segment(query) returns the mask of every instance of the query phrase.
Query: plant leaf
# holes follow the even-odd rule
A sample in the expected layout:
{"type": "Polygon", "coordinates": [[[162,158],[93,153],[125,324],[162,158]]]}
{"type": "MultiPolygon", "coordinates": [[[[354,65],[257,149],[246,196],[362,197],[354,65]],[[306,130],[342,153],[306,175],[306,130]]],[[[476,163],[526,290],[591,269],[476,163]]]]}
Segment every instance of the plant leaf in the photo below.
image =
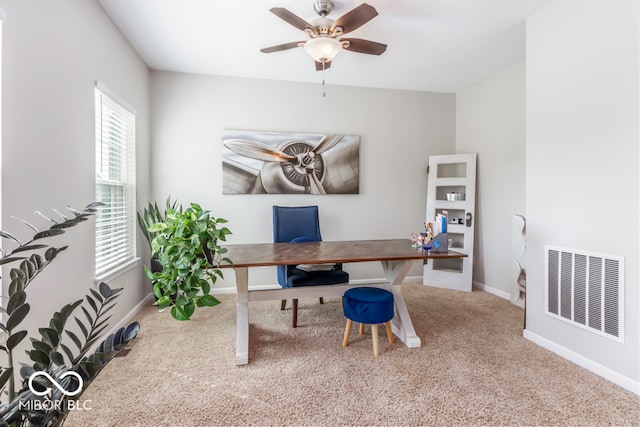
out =
{"type": "Polygon", "coordinates": [[[198,298],[198,306],[200,307],[205,306],[212,307],[217,305],[221,303],[218,299],[211,295],[209,293],[198,298]]]}
{"type": "Polygon", "coordinates": [[[88,336],[88,331],[84,324],[76,317],[74,315],[74,318],[76,322],[80,328],[85,338],[89,337],[88,336]]]}
{"type": "Polygon", "coordinates": [[[99,303],[103,303],[103,298],[95,289],[91,288],[90,287],[90,291],[93,296],[99,303]]]}
{"type": "Polygon", "coordinates": [[[0,230],[0,237],[9,239],[19,244],[20,245],[21,243],[17,238],[10,233],[2,230],[0,230]]]}
{"type": "Polygon", "coordinates": [[[27,295],[23,290],[18,290],[10,296],[7,306],[6,311],[10,316],[15,310],[17,308],[25,303],[27,295]]]}
{"type": "Polygon", "coordinates": [[[98,309],[96,304],[94,300],[90,295],[86,295],[85,297],[96,314],[98,313],[98,309]]]}
{"type": "MultiPolygon", "coordinates": [[[[50,230],[45,230],[37,233],[33,236],[32,240],[37,240],[50,237],[56,236],[65,233],[65,231],[60,229],[48,229],[50,230]]],[[[49,218],[51,221],[56,222],[54,221],[49,218]]]]}
{"type": "Polygon", "coordinates": [[[173,306],[171,310],[172,318],[173,316],[176,320],[185,321],[190,319],[190,318],[186,313],[182,307],[177,306],[173,306]]]}
{"type": "Polygon", "coordinates": [[[69,348],[69,347],[64,344],[62,344],[61,342],[60,347],[64,352],[67,357],[70,361],[73,361],[74,357],[74,356],[72,352],[69,348]]]}
{"type": "Polygon", "coordinates": [[[0,259],[0,265],[8,264],[9,263],[26,259],[25,257],[8,257],[0,259]]]}
{"type": "Polygon", "coordinates": [[[13,369],[9,368],[6,369],[1,372],[0,377],[0,390],[4,387],[13,374],[13,369]]]}
{"type": "Polygon", "coordinates": [[[72,340],[79,350],[82,349],[82,344],[80,340],[76,334],[68,330],[65,330],[65,332],[72,340]]]}
{"type": "Polygon", "coordinates": [[[50,362],[49,356],[45,353],[41,351],[37,350],[32,350],[28,352],[29,356],[32,361],[41,363],[42,365],[49,366],[50,362]]]}
{"type": "Polygon", "coordinates": [[[16,308],[7,321],[6,326],[7,330],[12,331],[26,316],[29,313],[30,307],[28,303],[25,303],[20,306],[16,308]]]}
{"type": "Polygon", "coordinates": [[[36,266],[29,260],[27,259],[20,264],[20,268],[25,274],[27,278],[27,280],[29,280],[34,277],[37,272],[36,266]]]}
{"type": "Polygon", "coordinates": [[[32,342],[33,349],[40,351],[46,354],[47,354],[54,349],[51,346],[44,342],[35,340],[37,341],[32,342]]]}
{"type": "Polygon", "coordinates": [[[27,330],[23,330],[12,334],[12,335],[8,337],[6,344],[9,351],[11,351],[24,339],[27,334],[27,330]]]}
{"type": "Polygon", "coordinates": [[[64,358],[62,354],[56,351],[52,351],[48,354],[50,359],[55,365],[59,366],[63,366],[65,363],[64,358]]]}
{"type": "Polygon", "coordinates": [[[95,321],[94,320],[93,318],[90,314],[87,309],[83,306],[81,308],[85,315],[90,325],[91,324],[95,321]]]}
{"type": "Polygon", "coordinates": [[[54,349],[58,346],[60,339],[59,335],[55,329],[47,328],[40,328],[39,331],[41,334],[43,338],[43,342],[47,343],[49,345],[54,349]]]}
{"type": "Polygon", "coordinates": [[[41,249],[47,247],[48,247],[48,245],[40,244],[32,244],[28,245],[20,246],[13,250],[12,253],[14,253],[26,251],[31,251],[41,249]]]}
{"type": "Polygon", "coordinates": [[[111,289],[106,283],[102,282],[99,285],[99,289],[100,293],[104,298],[108,298],[117,293],[121,292],[124,289],[122,288],[111,289]]]}

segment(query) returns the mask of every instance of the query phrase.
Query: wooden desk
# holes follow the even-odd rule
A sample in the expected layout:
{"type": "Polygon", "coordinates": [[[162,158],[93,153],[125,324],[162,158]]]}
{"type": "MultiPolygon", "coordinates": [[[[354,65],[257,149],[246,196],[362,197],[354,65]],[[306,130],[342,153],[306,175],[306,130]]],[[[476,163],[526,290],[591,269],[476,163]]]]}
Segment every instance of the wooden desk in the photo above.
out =
{"type": "Polygon", "coordinates": [[[425,259],[446,258],[463,258],[468,255],[456,252],[440,253],[426,252],[419,248],[413,248],[409,239],[392,240],[338,241],[294,243],[277,243],[232,245],[224,246],[229,250],[225,256],[232,260],[236,278],[237,296],[237,320],[236,365],[248,364],[249,344],[249,302],[314,297],[341,296],[348,287],[359,286],[373,286],[388,289],[394,294],[395,315],[392,321],[393,333],[410,348],[420,347],[421,342],[415,331],[399,286],[414,263],[425,259]],[[248,268],[253,267],[323,263],[348,263],[377,261],[381,262],[386,278],[386,282],[376,283],[317,286],[255,290],[250,290],[248,284],[248,268]]]}

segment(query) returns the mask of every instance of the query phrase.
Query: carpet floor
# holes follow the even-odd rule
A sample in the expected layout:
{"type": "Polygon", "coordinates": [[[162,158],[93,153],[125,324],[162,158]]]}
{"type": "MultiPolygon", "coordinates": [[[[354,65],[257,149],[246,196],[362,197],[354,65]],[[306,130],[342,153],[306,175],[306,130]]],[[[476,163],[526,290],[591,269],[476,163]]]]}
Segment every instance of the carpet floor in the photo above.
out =
{"type": "Polygon", "coordinates": [[[250,364],[235,366],[235,334],[236,314],[235,295],[219,295],[222,304],[212,308],[199,308],[190,322],[178,322],[150,305],[136,316],[142,327],[127,356],[112,360],[80,398],[92,409],[71,412],[64,426],[246,426],[250,425],[341,426],[379,425],[396,426],[640,426],[640,397],[522,338],[523,310],[498,297],[479,291],[467,293],[407,284],[402,289],[422,346],[411,350],[398,340],[390,346],[382,327],[380,331],[381,356],[374,358],[369,327],[362,337],[354,326],[348,348],[341,347],[345,324],[340,298],[328,298],[321,306],[317,299],[300,299],[298,329],[291,328],[291,310],[280,311],[280,301],[250,303],[250,364]]]}

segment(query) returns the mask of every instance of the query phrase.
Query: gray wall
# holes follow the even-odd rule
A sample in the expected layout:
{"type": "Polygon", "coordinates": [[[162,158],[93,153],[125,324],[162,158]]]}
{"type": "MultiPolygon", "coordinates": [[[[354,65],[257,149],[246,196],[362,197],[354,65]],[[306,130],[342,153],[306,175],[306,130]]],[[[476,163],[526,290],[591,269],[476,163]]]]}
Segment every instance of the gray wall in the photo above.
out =
{"type": "Polygon", "coordinates": [[[512,258],[512,214],[525,214],[525,65],[523,61],[503,71],[456,94],[456,153],[474,152],[478,153],[476,196],[475,246],[473,276],[474,285],[505,298],[509,299],[514,280],[511,268],[512,258]]]}
{"type": "MultiPolygon", "coordinates": [[[[419,232],[423,228],[426,200],[426,168],[429,155],[453,153],[455,137],[455,96],[450,94],[329,86],[324,99],[320,84],[306,84],[207,76],[153,71],[151,75],[152,169],[152,197],[163,202],[169,194],[184,203],[197,202],[218,216],[228,219],[231,231],[229,243],[272,242],[271,205],[295,205],[318,204],[324,240],[348,240],[384,238],[409,238],[411,232],[419,232]],[[346,133],[360,135],[360,195],[222,195],[221,138],[224,129],[326,133],[346,133]]],[[[353,280],[361,280],[383,277],[379,262],[348,265],[353,280]]],[[[251,283],[267,285],[276,283],[275,269],[251,269],[251,283]]],[[[421,266],[416,266],[408,276],[421,276],[421,266]]],[[[231,280],[216,287],[235,286],[231,280]]],[[[234,279],[230,271],[226,279],[234,279]]]]}
{"type": "MultiPolygon", "coordinates": [[[[148,196],[148,78],[147,68],[96,2],[81,0],[58,0],[54,2],[30,0],[11,1],[0,0],[0,6],[7,14],[3,35],[2,198],[2,227],[23,238],[28,237],[30,230],[9,216],[24,218],[43,228],[49,227],[46,222],[32,214],[36,210],[52,214],[51,207],[64,212],[66,204],[79,209],[95,199],[94,116],[94,88],[96,79],[100,81],[137,109],[137,161],[139,196],[145,201],[148,196]]],[[[32,330],[46,326],[53,313],[65,304],[84,297],[94,282],[94,219],[72,229],[55,240],[55,245],[70,245],[27,289],[32,309],[25,324],[32,330]]],[[[149,292],[140,266],[109,282],[112,286],[126,288],[114,313],[114,320],[126,314],[149,292]]],[[[8,269],[3,267],[3,296],[8,285],[8,269]]]]}
{"type": "Polygon", "coordinates": [[[620,0],[609,2],[598,0],[557,0],[527,21],[526,105],[527,117],[526,179],[528,292],[527,307],[527,337],[637,392],[639,380],[639,278],[639,128],[639,3],[635,0],[620,0]],[[545,274],[544,245],[550,245],[624,257],[626,261],[625,289],[625,343],[618,343],[545,315],[545,274]]]}

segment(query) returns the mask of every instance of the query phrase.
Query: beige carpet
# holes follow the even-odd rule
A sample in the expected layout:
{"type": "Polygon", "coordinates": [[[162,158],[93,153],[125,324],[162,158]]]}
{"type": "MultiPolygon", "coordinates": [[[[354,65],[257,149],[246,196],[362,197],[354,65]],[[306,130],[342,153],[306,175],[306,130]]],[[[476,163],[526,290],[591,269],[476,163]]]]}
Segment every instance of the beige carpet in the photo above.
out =
{"type": "Polygon", "coordinates": [[[206,426],[285,425],[310,426],[361,425],[568,426],[640,425],[640,397],[551,353],[522,338],[523,310],[498,297],[479,291],[465,293],[424,287],[416,283],[402,286],[417,333],[424,343],[420,349],[410,349],[400,342],[390,346],[381,328],[381,357],[373,358],[370,331],[359,337],[355,327],[349,347],[342,348],[344,324],[340,298],[330,299],[321,306],[316,299],[300,300],[298,329],[290,328],[291,310],[279,311],[279,301],[250,303],[250,364],[235,366],[235,295],[221,295],[222,305],[198,310],[191,322],[177,322],[151,305],[140,313],[141,331],[128,356],[113,360],[81,397],[90,400],[91,411],[72,412],[65,426],[206,426]]]}

